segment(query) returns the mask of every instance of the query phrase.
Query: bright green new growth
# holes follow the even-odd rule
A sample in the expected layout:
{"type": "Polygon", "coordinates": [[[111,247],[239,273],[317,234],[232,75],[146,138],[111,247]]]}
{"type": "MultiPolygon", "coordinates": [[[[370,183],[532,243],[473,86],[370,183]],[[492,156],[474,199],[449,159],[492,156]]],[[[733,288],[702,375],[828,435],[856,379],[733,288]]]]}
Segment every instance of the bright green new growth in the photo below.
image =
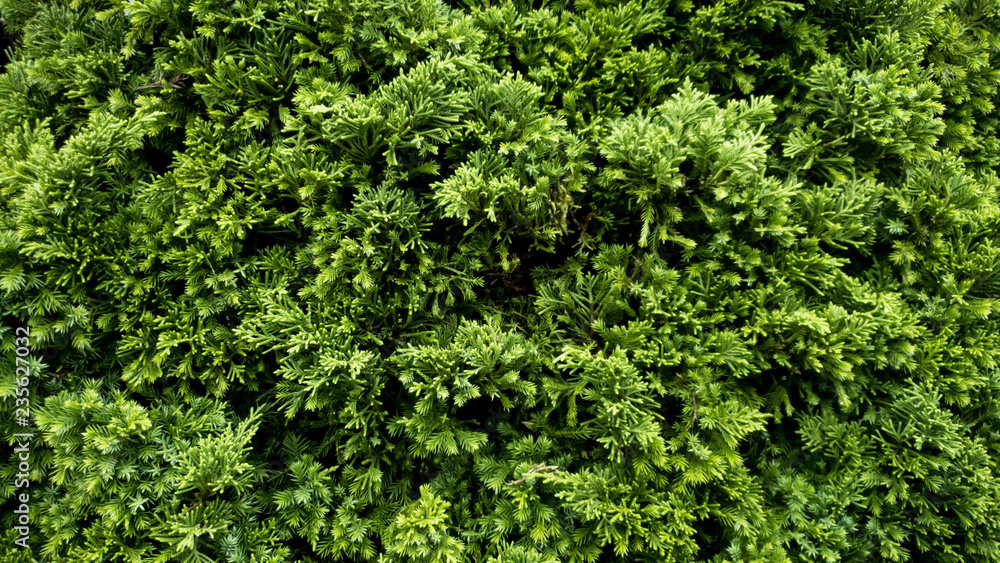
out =
{"type": "Polygon", "coordinates": [[[0,462],[4,562],[426,562],[459,563],[1000,561],[1000,178],[1000,5],[993,1],[705,2],[292,0],[0,1],[0,37],[7,49],[0,76],[0,426],[15,434],[14,327],[31,327],[31,550],[15,547],[16,453],[0,462]]]}

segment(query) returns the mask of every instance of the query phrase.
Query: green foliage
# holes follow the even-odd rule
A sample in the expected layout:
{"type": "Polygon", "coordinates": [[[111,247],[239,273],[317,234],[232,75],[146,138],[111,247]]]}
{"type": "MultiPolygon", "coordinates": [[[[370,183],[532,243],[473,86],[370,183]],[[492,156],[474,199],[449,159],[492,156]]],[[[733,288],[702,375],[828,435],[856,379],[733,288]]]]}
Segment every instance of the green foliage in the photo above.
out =
{"type": "Polygon", "coordinates": [[[31,397],[31,534],[27,551],[14,545],[16,453],[0,461],[4,561],[242,562],[329,561],[478,563],[1000,561],[1000,240],[1000,109],[1000,5],[980,0],[497,2],[427,0],[51,1],[0,0],[0,40],[8,51],[0,75],[0,424],[13,441],[15,398],[31,397]],[[31,328],[30,383],[14,382],[15,326],[31,328]]]}

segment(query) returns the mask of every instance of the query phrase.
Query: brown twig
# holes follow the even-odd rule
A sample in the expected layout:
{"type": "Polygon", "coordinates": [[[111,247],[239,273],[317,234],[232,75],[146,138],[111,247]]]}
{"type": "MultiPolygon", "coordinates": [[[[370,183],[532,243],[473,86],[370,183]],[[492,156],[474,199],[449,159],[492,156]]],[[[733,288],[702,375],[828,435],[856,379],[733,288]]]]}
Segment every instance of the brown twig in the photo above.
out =
{"type": "MultiPolygon", "coordinates": [[[[553,469],[558,469],[558,466],[548,466],[543,463],[540,463],[526,472],[525,475],[553,469]]],[[[505,483],[505,486],[511,486],[525,482],[526,476],[511,482],[505,483]]]]}
{"type": "Polygon", "coordinates": [[[578,222],[577,221],[577,225],[580,226],[580,234],[577,243],[582,243],[584,235],[585,235],[591,219],[598,218],[600,217],[594,212],[592,210],[584,219],[582,223],[578,222]]]}
{"type": "Polygon", "coordinates": [[[161,72],[158,81],[154,83],[134,88],[136,91],[150,89],[162,88],[168,86],[174,89],[179,89],[183,87],[179,83],[189,77],[183,74],[180,74],[168,80],[166,84],[163,83],[163,75],[161,72]]]}
{"type": "Polygon", "coordinates": [[[691,396],[693,403],[693,416],[691,420],[683,432],[687,432],[690,429],[694,422],[697,418],[697,404],[695,391],[692,391],[691,396]]]}

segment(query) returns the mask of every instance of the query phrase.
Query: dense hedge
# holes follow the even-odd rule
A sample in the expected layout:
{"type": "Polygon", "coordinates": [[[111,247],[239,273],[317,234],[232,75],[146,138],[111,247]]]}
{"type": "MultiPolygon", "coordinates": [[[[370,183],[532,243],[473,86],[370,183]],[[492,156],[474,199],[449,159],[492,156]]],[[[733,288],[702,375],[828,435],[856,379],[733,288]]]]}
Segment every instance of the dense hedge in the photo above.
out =
{"type": "Polygon", "coordinates": [[[0,78],[0,390],[5,438],[25,430],[15,424],[15,327],[31,328],[31,549],[15,546],[16,453],[1,462],[3,561],[128,562],[724,562],[1000,561],[1000,295],[1000,97],[1000,3],[995,0],[695,1],[299,0],[0,0],[5,50],[0,78]]]}

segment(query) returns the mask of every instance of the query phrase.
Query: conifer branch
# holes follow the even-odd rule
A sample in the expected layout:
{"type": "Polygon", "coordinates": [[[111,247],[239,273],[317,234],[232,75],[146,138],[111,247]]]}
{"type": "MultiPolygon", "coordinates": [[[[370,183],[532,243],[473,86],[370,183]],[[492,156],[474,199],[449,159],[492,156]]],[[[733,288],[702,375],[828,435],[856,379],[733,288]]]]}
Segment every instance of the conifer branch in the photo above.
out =
{"type": "MultiPolygon", "coordinates": [[[[548,466],[543,463],[541,463],[528,470],[524,475],[526,475],[548,470],[558,469],[558,466],[552,465],[553,466],[548,466]]],[[[520,479],[503,484],[506,486],[511,486],[519,484],[525,481],[526,477],[521,477],[520,479]]]]}

